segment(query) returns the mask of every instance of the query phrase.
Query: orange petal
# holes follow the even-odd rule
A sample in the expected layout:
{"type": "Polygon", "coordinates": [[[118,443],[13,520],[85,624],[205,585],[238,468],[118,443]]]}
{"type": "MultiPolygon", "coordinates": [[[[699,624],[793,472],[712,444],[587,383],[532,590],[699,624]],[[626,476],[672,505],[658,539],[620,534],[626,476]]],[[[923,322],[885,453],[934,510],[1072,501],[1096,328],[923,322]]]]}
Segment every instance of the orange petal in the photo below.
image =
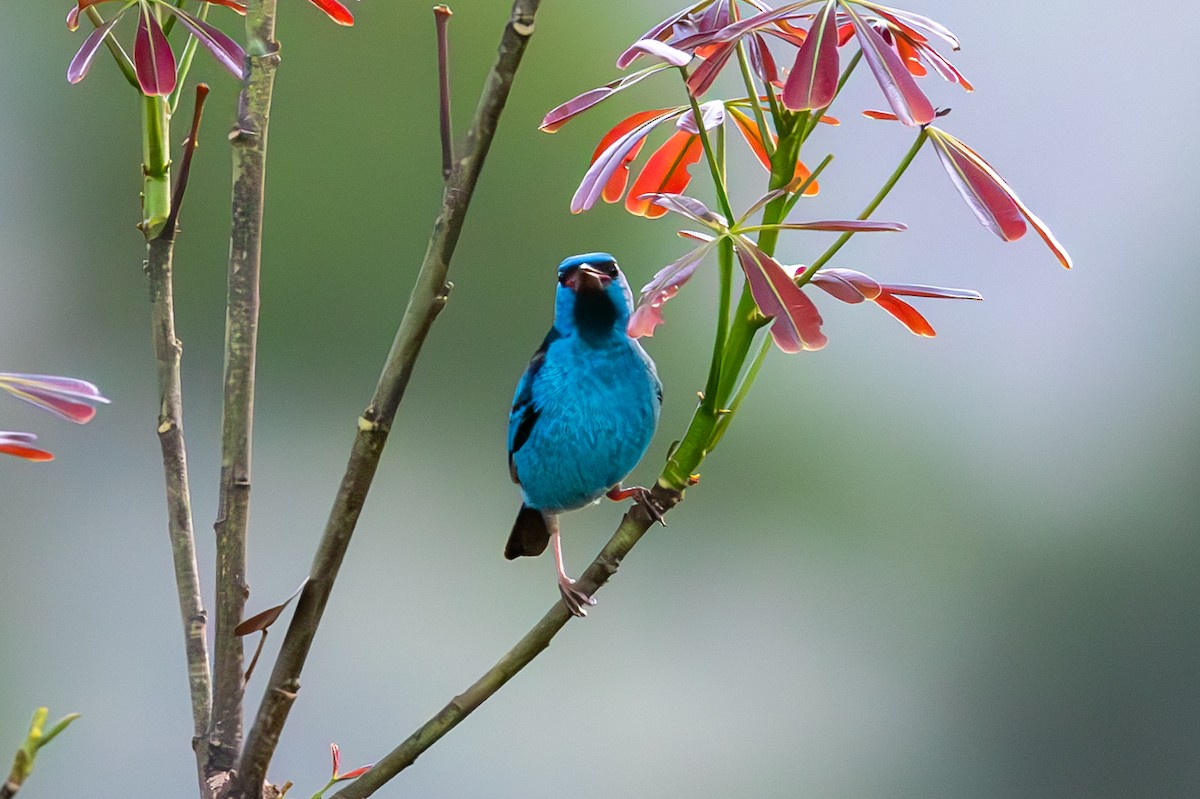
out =
{"type": "Polygon", "coordinates": [[[649,198],[641,199],[643,195],[659,193],[681,194],[692,180],[687,168],[699,161],[703,151],[699,136],[680,129],[674,134],[651,156],[632,186],[626,199],[626,209],[631,213],[654,219],[665,214],[668,210],[650,202],[649,198]]]}

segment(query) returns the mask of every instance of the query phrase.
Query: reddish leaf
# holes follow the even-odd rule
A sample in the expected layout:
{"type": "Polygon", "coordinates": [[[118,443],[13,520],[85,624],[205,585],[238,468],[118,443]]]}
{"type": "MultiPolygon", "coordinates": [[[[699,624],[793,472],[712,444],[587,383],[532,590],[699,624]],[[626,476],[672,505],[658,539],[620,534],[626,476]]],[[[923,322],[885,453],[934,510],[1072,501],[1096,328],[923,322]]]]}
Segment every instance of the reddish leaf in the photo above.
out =
{"type": "Polygon", "coordinates": [[[896,53],[875,28],[863,21],[846,0],[839,0],[851,20],[864,57],[893,110],[902,123],[912,126],[925,125],[934,119],[934,109],[896,53]]]}
{"type": "Polygon", "coordinates": [[[671,136],[650,158],[635,181],[626,200],[626,209],[631,213],[651,218],[661,217],[667,213],[667,209],[652,203],[647,196],[656,193],[682,193],[692,180],[687,168],[701,160],[703,150],[699,136],[681,129],[671,136]]]}
{"type": "Polygon", "coordinates": [[[354,25],[354,19],[350,11],[337,0],[309,0],[316,6],[327,14],[332,20],[341,25],[350,26],[354,25]]]}
{"type": "Polygon", "coordinates": [[[545,115],[539,129],[548,133],[554,133],[577,114],[594,106],[615,94],[639,82],[650,75],[668,68],[667,64],[658,64],[620,78],[600,87],[585,92],[553,109],[545,115]]]}
{"type": "Polygon", "coordinates": [[[176,63],[168,41],[158,21],[148,6],[140,6],[133,61],[139,84],[143,93],[148,96],[167,96],[174,90],[176,82],[176,63]]]}
{"type": "Polygon", "coordinates": [[[695,98],[703,95],[711,86],[722,69],[736,51],[736,42],[714,45],[708,52],[703,55],[701,63],[693,70],[687,81],[688,90],[695,98]]]}
{"type": "Polygon", "coordinates": [[[781,264],[742,235],[735,239],[735,248],[756,305],[764,315],[773,319],[770,331],[777,346],[786,353],[794,353],[803,350],[820,350],[828,341],[820,329],[822,319],[815,305],[793,281],[781,264]]]}
{"type": "Polygon", "coordinates": [[[794,111],[825,108],[832,102],[836,93],[840,70],[838,54],[835,0],[829,0],[816,15],[803,45],[798,52],[793,68],[784,86],[781,98],[784,105],[794,111]]]}
{"type": "Polygon", "coordinates": [[[931,338],[936,334],[928,321],[915,309],[900,299],[896,295],[915,296],[929,298],[981,300],[982,296],[970,290],[908,284],[880,284],[864,273],[844,268],[825,268],[812,277],[811,282],[839,300],[851,304],[860,303],[864,300],[872,301],[902,323],[914,334],[931,338]]]}
{"type": "Polygon", "coordinates": [[[51,453],[29,445],[37,439],[36,435],[29,433],[0,431],[0,454],[6,454],[37,462],[52,461],[54,457],[51,453]]]}
{"type": "Polygon", "coordinates": [[[307,582],[307,578],[290,596],[281,603],[258,613],[251,617],[244,620],[234,628],[234,635],[239,636],[244,636],[254,632],[264,632],[277,621],[283,610],[300,594],[307,582]]]}
{"type": "MultiPolygon", "coordinates": [[[[649,39],[658,39],[671,30],[678,22],[704,4],[700,3],[696,5],[682,10],[661,21],[641,36],[638,41],[649,39]]],[[[621,69],[625,68],[645,52],[632,46],[619,56],[616,62],[616,66],[621,69]]]]}
{"type": "Polygon", "coordinates": [[[903,301],[885,292],[875,299],[876,304],[899,321],[914,334],[925,337],[935,337],[935,331],[925,318],[914,308],[903,301]]]}

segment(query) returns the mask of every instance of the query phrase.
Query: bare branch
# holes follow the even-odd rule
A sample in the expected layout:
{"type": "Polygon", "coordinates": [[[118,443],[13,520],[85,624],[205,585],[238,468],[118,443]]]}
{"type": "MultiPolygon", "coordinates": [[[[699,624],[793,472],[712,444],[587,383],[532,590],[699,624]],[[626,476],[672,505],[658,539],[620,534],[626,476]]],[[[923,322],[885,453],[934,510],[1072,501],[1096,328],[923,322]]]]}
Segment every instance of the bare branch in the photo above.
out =
{"type": "Polygon", "coordinates": [[[541,0],[515,0],[498,51],[498,57],[488,77],[460,158],[456,160],[444,190],[441,211],[436,220],[418,277],[372,400],[360,418],[349,461],[310,572],[310,578],[301,595],[242,756],[231,795],[232,799],[258,799],[268,767],[300,685],[299,677],[376,470],[393,421],[423,343],[449,295],[448,270],[483,165],[527,43],[534,30],[534,17],[541,0]]]}

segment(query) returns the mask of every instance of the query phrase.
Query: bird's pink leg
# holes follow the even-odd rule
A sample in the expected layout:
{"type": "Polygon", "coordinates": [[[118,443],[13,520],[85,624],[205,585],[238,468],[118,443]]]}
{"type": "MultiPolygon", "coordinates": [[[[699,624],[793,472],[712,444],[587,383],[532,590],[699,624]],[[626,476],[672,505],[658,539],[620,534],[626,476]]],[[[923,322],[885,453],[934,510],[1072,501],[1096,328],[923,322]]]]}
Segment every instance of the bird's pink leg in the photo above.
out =
{"type": "Polygon", "coordinates": [[[609,490],[605,496],[614,501],[621,501],[632,498],[635,502],[643,507],[652,520],[656,521],[665,527],[665,522],[662,511],[652,497],[650,489],[641,486],[623,487],[619,484],[609,490]]]}
{"type": "Polygon", "coordinates": [[[555,557],[557,574],[557,582],[564,604],[573,615],[583,617],[587,615],[586,606],[592,606],[596,605],[596,600],[575,586],[575,581],[567,575],[562,553],[560,530],[557,515],[553,514],[545,514],[546,520],[551,529],[551,539],[555,557]]]}

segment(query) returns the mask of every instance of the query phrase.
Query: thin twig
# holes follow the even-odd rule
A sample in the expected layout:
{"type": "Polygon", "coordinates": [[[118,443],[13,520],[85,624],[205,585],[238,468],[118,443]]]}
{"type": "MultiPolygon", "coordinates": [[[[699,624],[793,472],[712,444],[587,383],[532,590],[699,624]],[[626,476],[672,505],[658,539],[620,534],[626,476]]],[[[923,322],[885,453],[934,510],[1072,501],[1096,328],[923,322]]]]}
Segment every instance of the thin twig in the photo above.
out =
{"type": "Polygon", "coordinates": [[[151,305],[152,340],[155,352],[160,403],[157,430],[163,460],[168,514],[168,529],[183,629],[193,723],[193,746],[201,779],[206,768],[207,748],[198,745],[207,732],[211,714],[211,681],[206,634],[207,615],[202,604],[189,485],[186,447],[183,429],[183,410],[180,365],[183,347],[176,337],[173,296],[173,254],[178,210],[183,197],[207,87],[198,87],[192,128],[187,141],[170,214],[161,234],[147,242],[147,259],[144,265],[151,305]]]}
{"type": "Polygon", "coordinates": [[[220,493],[216,524],[217,580],[213,715],[209,732],[210,774],[232,770],[242,742],[243,643],[234,630],[241,621],[248,589],[246,582],[246,545],[251,472],[251,450],[259,300],[259,283],[268,121],[275,74],[279,61],[278,45],[274,40],[276,0],[253,0],[247,4],[247,78],[239,100],[238,120],[230,136],[233,153],[232,215],[228,280],[220,493]]]}
{"type": "Polygon", "coordinates": [[[256,799],[261,791],[266,772],[299,687],[300,675],[376,470],[383,449],[424,340],[449,297],[448,269],[483,165],[527,43],[534,31],[534,18],[541,0],[515,0],[498,51],[498,57],[488,77],[460,158],[456,160],[444,190],[442,205],[408,304],[372,400],[360,418],[350,457],[306,584],[290,624],[244,750],[230,796],[234,799],[256,799]]]}
{"type": "Polygon", "coordinates": [[[448,25],[452,12],[446,5],[438,5],[433,8],[437,31],[437,41],[439,84],[439,117],[442,154],[442,172],[444,181],[449,179],[453,168],[453,143],[448,45],[448,25]]]}
{"type": "MultiPolygon", "coordinates": [[[[495,693],[548,646],[551,640],[573,617],[561,600],[557,601],[539,622],[487,672],[375,765],[370,771],[334,795],[331,799],[365,799],[409,766],[423,753],[495,693]]],[[[626,514],[616,532],[578,581],[578,586],[589,595],[594,594],[617,570],[622,560],[650,527],[653,522],[644,509],[638,504],[626,514]]],[[[682,500],[682,495],[656,485],[652,493],[657,506],[665,512],[682,500]]]]}

